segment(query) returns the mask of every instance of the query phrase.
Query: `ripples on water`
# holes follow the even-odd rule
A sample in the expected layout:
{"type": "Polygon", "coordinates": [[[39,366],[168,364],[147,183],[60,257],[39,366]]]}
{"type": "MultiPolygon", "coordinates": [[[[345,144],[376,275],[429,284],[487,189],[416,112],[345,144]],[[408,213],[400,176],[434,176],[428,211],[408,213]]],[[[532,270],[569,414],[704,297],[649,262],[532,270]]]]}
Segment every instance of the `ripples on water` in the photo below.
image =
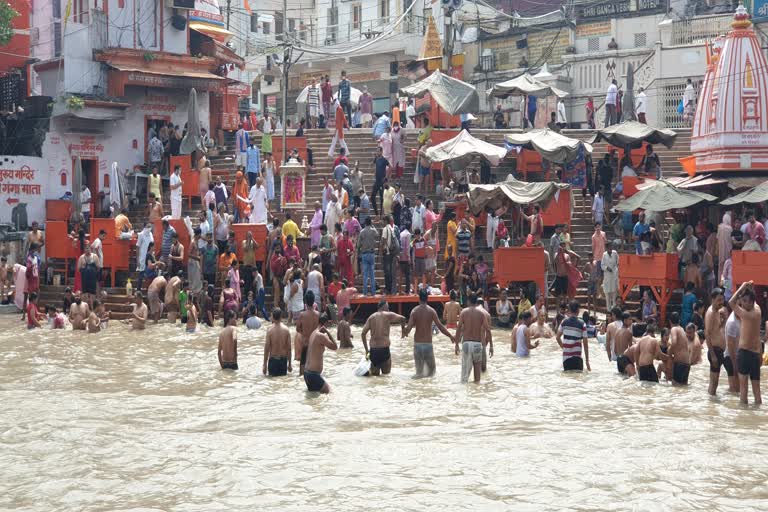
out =
{"type": "Polygon", "coordinates": [[[204,330],[191,336],[165,324],[137,334],[114,322],[101,337],[73,331],[26,331],[14,318],[0,318],[0,509],[52,511],[149,510],[215,511],[220,510],[483,510],[765,510],[768,497],[764,411],[739,406],[737,397],[728,395],[724,370],[717,399],[707,397],[708,365],[693,367],[689,387],[644,384],[619,378],[601,346],[591,342],[592,374],[562,374],[560,354],[554,341],[545,342],[525,361],[509,353],[509,331],[496,331],[496,352],[480,385],[459,383],[460,361],[445,338],[438,337],[435,349],[439,373],[432,379],[413,380],[412,340],[393,339],[393,373],[383,378],[355,378],[352,372],[362,355],[358,326],[354,331],[355,350],[326,353],[325,374],[333,393],[320,397],[308,394],[296,371],[288,378],[268,379],[261,375],[264,331],[240,331],[238,372],[221,372],[216,359],[217,330],[204,330]]]}

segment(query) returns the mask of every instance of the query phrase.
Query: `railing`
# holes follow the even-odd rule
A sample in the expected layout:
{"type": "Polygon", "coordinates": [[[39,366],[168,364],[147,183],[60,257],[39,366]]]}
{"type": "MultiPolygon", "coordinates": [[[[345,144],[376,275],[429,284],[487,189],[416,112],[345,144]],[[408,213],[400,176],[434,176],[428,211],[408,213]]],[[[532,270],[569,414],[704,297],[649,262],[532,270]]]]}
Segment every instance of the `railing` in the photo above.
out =
{"type": "MultiPolygon", "coordinates": [[[[691,122],[685,122],[682,114],[679,113],[679,106],[682,99],[687,84],[681,80],[674,82],[666,82],[658,83],[656,87],[657,95],[657,102],[658,124],[663,127],[670,128],[685,128],[691,126],[691,122]]],[[[699,91],[703,77],[692,78],[695,90],[699,91]]]]}
{"type": "Polygon", "coordinates": [[[684,45],[705,43],[721,35],[724,35],[731,30],[732,14],[721,15],[703,16],[672,22],[672,45],[684,45]]]}
{"type": "MultiPolygon", "coordinates": [[[[634,90],[636,91],[641,87],[647,90],[655,80],[655,74],[654,59],[655,53],[651,52],[643,58],[643,56],[633,56],[615,60],[614,77],[620,77],[626,74],[628,64],[632,62],[634,70],[634,90]]],[[[605,119],[606,115],[605,106],[605,98],[603,97],[601,102],[595,111],[595,122],[596,128],[601,128],[605,127],[605,119]]],[[[602,82],[603,86],[599,93],[604,94],[610,81],[607,76],[602,82]]],[[[577,81],[580,79],[578,68],[574,77],[577,81]]],[[[587,80],[593,80],[594,77],[588,75],[584,77],[587,80]]],[[[600,83],[599,79],[587,83],[600,83]]],[[[589,64],[594,73],[594,64],[589,64]]],[[[606,69],[604,63],[602,69],[606,69]]]]}
{"type": "MultiPolygon", "coordinates": [[[[389,28],[396,18],[390,16],[335,25],[326,25],[320,32],[318,39],[326,46],[332,46],[353,41],[363,41],[377,37],[389,28]]],[[[407,16],[395,29],[396,33],[423,35],[426,29],[426,19],[419,16],[407,16]]]]}

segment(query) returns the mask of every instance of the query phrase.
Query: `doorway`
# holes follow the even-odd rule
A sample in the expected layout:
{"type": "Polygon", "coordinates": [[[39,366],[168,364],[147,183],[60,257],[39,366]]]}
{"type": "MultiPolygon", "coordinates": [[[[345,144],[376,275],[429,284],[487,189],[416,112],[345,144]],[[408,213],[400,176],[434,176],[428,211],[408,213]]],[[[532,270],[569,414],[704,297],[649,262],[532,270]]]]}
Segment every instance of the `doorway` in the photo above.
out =
{"type": "MultiPolygon", "coordinates": [[[[100,198],[99,161],[97,158],[81,158],[82,176],[82,182],[88,189],[91,196],[89,212],[89,217],[98,216],[100,212],[100,198]]],[[[73,176],[76,163],[76,158],[72,158],[72,162],[73,176]]],[[[88,230],[88,223],[86,223],[85,229],[88,230]]],[[[71,182],[74,183],[74,178],[71,182]]]]}
{"type": "Polygon", "coordinates": [[[164,144],[168,141],[162,141],[160,134],[161,127],[171,122],[171,116],[145,115],[145,128],[144,133],[145,137],[144,142],[144,160],[147,164],[149,163],[148,146],[152,135],[156,134],[164,144]]]}

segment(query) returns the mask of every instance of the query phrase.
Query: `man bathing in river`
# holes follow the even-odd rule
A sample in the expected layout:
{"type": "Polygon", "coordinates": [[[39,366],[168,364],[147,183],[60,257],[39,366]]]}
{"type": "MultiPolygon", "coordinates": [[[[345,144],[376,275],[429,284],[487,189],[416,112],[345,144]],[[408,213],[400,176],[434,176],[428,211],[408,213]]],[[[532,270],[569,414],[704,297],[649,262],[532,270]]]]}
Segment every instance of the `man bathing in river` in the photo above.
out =
{"type": "Polygon", "coordinates": [[[462,382],[467,382],[470,374],[474,369],[474,382],[479,383],[481,378],[483,353],[483,338],[488,341],[491,357],[493,353],[492,337],[488,317],[482,309],[477,307],[477,295],[472,292],[469,296],[469,307],[465,308],[460,315],[454,340],[456,356],[459,354],[459,343],[462,342],[462,365],[461,378],[462,382]]]}
{"type": "Polygon", "coordinates": [[[237,315],[231,310],[226,310],[224,316],[224,322],[225,326],[220,333],[217,353],[219,362],[222,369],[238,370],[237,355],[237,315]]]}
{"type": "Polygon", "coordinates": [[[747,379],[751,382],[755,406],[762,404],[760,385],[761,352],[760,333],[761,308],[755,303],[755,295],[753,287],[753,280],[742,284],[731,298],[729,303],[735,314],[741,322],[741,327],[738,345],[737,359],[740,393],[740,401],[744,404],[748,404],[748,396],[747,379]]]}
{"type": "Polygon", "coordinates": [[[330,387],[322,376],[323,366],[323,360],[325,349],[337,350],[338,346],[329,332],[326,327],[329,321],[329,316],[325,313],[319,317],[317,328],[310,333],[308,337],[308,346],[306,367],[303,375],[308,391],[313,392],[318,392],[326,394],[330,392],[330,387]]]}
{"type": "Polygon", "coordinates": [[[148,316],[148,309],[143,300],[143,294],[138,290],[134,295],[135,302],[131,316],[130,322],[133,330],[144,330],[148,316]]]}
{"type": "Polygon", "coordinates": [[[626,368],[630,361],[628,357],[624,355],[627,349],[631,346],[633,341],[632,330],[632,320],[631,315],[627,312],[623,312],[621,316],[622,324],[621,328],[613,335],[614,347],[614,351],[617,356],[616,361],[617,365],[617,369],[620,374],[627,375],[626,368]]]}
{"type": "Polygon", "coordinates": [[[299,375],[303,375],[306,363],[308,348],[309,337],[316,329],[318,325],[320,314],[312,308],[315,300],[314,292],[308,290],[304,295],[305,310],[299,313],[295,320],[296,326],[296,333],[294,351],[294,358],[300,362],[300,367],[299,375]]]}
{"type": "Polygon", "coordinates": [[[285,376],[288,372],[292,372],[291,361],[291,340],[290,331],[282,322],[282,311],[276,307],[272,312],[272,325],[268,330],[266,335],[264,351],[264,359],[262,371],[264,375],[268,375],[272,377],[279,376],[285,376]]]}
{"type": "Polygon", "coordinates": [[[670,314],[670,343],[668,353],[673,362],[672,371],[672,379],[673,383],[687,385],[691,362],[691,356],[685,331],[679,324],[679,315],[676,311],[670,314]]]}
{"type": "Polygon", "coordinates": [[[579,303],[575,301],[571,301],[568,306],[569,315],[559,326],[556,338],[558,345],[563,349],[563,371],[583,371],[585,361],[587,370],[591,371],[589,360],[589,353],[587,332],[585,323],[578,317],[579,307],[579,303]]]}
{"type": "Polygon", "coordinates": [[[461,311],[461,307],[457,300],[457,295],[455,290],[450,290],[450,301],[445,304],[443,308],[443,319],[445,322],[447,328],[454,329],[457,327],[458,318],[461,311]]]}
{"type": "Polygon", "coordinates": [[[361,334],[362,342],[366,352],[366,356],[370,356],[371,366],[370,375],[377,376],[380,374],[389,374],[391,370],[390,335],[390,324],[398,321],[401,325],[403,336],[405,332],[405,317],[389,311],[387,302],[383,300],[378,303],[378,311],[370,316],[367,320],[364,326],[361,334]],[[370,349],[367,340],[367,335],[370,331],[371,336],[370,349]]]}
{"type": "Polygon", "coordinates": [[[74,303],[70,306],[69,317],[73,330],[86,330],[86,321],[90,313],[90,309],[87,303],[82,301],[80,293],[76,294],[74,303]]]}
{"type": "Polygon", "coordinates": [[[167,318],[169,323],[174,324],[176,323],[176,319],[180,316],[180,309],[179,294],[182,288],[183,281],[182,280],[183,273],[179,270],[178,274],[169,279],[165,288],[164,300],[164,304],[167,311],[167,318]]]}
{"type": "Polygon", "coordinates": [[[725,353],[726,347],[725,330],[725,326],[727,315],[727,310],[723,307],[724,303],[723,290],[720,288],[714,288],[711,293],[711,304],[705,314],[705,338],[708,349],[707,356],[710,366],[708,394],[712,395],[716,395],[721,369],[724,366],[729,377],[733,374],[733,365],[730,357],[726,362],[725,353]]]}
{"type": "MultiPolygon", "coordinates": [[[[609,361],[615,361],[618,355],[614,347],[615,344],[614,337],[621,328],[623,323],[622,318],[622,312],[620,308],[615,307],[609,312],[610,322],[607,326],[606,331],[606,338],[605,347],[609,361]]],[[[607,317],[605,322],[609,322],[609,318],[607,317]]]]}
{"type": "Polygon", "coordinates": [[[161,274],[154,278],[148,287],[147,292],[150,312],[154,323],[157,324],[161,315],[163,307],[160,297],[163,296],[167,283],[165,277],[161,274]]]}
{"type": "Polygon", "coordinates": [[[654,360],[666,361],[669,357],[668,355],[663,353],[657,339],[653,337],[654,331],[653,325],[649,325],[646,329],[646,335],[637,340],[636,351],[637,355],[635,363],[639,380],[644,381],[658,382],[658,374],[653,364],[654,360]]]}
{"type": "Polygon", "coordinates": [[[352,340],[351,325],[353,318],[353,314],[351,308],[347,306],[341,312],[341,319],[338,323],[337,328],[337,337],[339,345],[339,348],[353,348],[352,340]]]}
{"type": "Polygon", "coordinates": [[[432,340],[432,328],[433,324],[437,326],[438,330],[448,337],[452,343],[455,341],[452,334],[448,330],[440,321],[436,312],[428,303],[429,294],[426,289],[420,289],[419,294],[419,304],[411,311],[408,323],[402,337],[406,337],[415,326],[413,353],[417,378],[433,376],[436,368],[432,340]]]}

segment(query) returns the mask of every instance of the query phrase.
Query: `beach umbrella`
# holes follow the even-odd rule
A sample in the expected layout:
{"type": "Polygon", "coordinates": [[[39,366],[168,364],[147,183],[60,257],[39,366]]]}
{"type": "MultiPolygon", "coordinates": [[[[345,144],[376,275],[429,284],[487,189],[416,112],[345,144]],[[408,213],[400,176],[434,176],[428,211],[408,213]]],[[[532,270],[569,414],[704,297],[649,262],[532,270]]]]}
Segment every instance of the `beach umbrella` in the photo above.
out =
{"type": "Polygon", "coordinates": [[[188,114],[187,131],[181,142],[180,150],[180,154],[187,155],[192,153],[198,150],[203,151],[202,139],[200,129],[199,116],[196,91],[193,87],[190,91],[188,105],[188,114]]]}
{"type": "Polygon", "coordinates": [[[467,197],[470,209],[474,215],[478,215],[487,208],[498,209],[502,207],[509,207],[532,204],[538,204],[544,207],[561,191],[571,188],[569,184],[550,182],[527,182],[516,179],[510,174],[504,182],[486,185],[476,184],[470,184],[467,197]]]}
{"type": "Polygon", "coordinates": [[[753,188],[726,199],[720,202],[721,205],[734,205],[742,203],[765,203],[768,199],[768,181],[766,181],[753,188]]]}
{"type": "Polygon", "coordinates": [[[426,158],[433,162],[443,162],[452,161],[460,159],[467,163],[476,156],[482,156],[488,159],[492,165],[497,166],[507,153],[506,149],[473,137],[468,131],[462,130],[458,135],[444,142],[430,147],[426,149],[425,154],[426,158]]]}
{"type": "Polygon", "coordinates": [[[513,79],[496,84],[487,92],[488,95],[499,98],[506,98],[510,96],[524,96],[545,97],[553,95],[561,98],[567,96],[568,93],[552,86],[548,85],[527,73],[513,79]]]}
{"type": "Polygon", "coordinates": [[[545,159],[558,164],[565,164],[573,161],[578,158],[582,147],[587,153],[591,153],[593,149],[591,145],[580,140],[568,137],[547,128],[542,129],[534,129],[524,133],[514,133],[505,135],[505,142],[510,146],[518,146],[530,150],[534,150],[541,154],[545,159]]]}

